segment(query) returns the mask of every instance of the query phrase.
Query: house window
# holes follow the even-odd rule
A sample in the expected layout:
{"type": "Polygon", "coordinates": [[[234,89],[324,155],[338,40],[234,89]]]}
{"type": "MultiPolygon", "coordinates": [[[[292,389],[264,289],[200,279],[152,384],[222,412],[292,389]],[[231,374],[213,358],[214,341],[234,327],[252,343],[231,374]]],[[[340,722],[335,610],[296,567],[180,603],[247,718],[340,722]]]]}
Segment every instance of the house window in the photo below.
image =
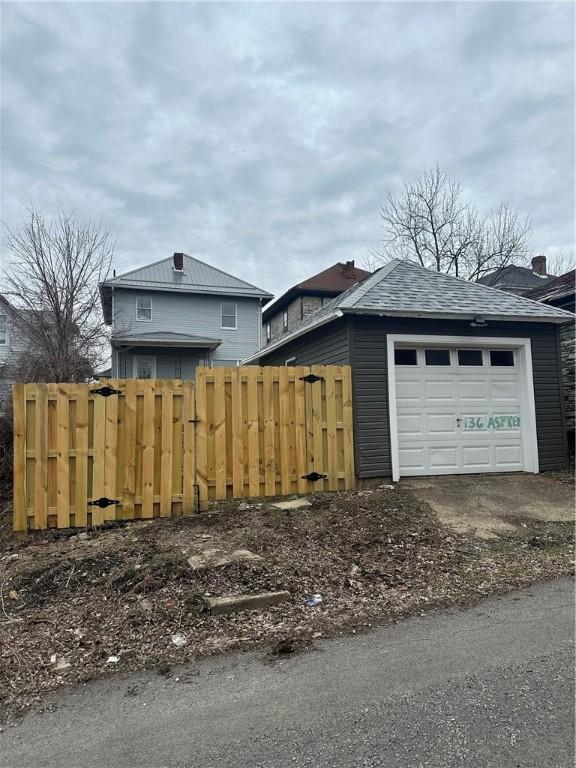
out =
{"type": "Polygon", "coordinates": [[[0,314],[0,345],[5,345],[7,341],[7,316],[4,314],[0,314]]]}
{"type": "Polygon", "coordinates": [[[395,365],[417,365],[417,351],[414,349],[403,349],[399,348],[394,351],[395,359],[395,365]]]}
{"type": "Polygon", "coordinates": [[[134,378],[139,379],[152,379],[156,378],[156,358],[153,356],[134,356],[134,378]]]}
{"type": "Polygon", "coordinates": [[[266,324],[266,338],[267,342],[270,342],[271,338],[271,324],[272,323],[268,322],[266,324]]]}
{"type": "Polygon", "coordinates": [[[288,311],[284,309],[282,316],[283,332],[286,332],[288,329],[288,311]]]}
{"type": "Polygon", "coordinates": [[[494,367],[510,367],[514,366],[514,354],[513,350],[490,350],[490,365],[494,367]]]}
{"type": "Polygon", "coordinates": [[[426,366],[449,366],[451,362],[450,359],[450,351],[446,349],[425,349],[425,362],[426,366]]]}
{"type": "Polygon", "coordinates": [[[136,319],[139,321],[152,321],[152,302],[151,297],[145,296],[141,296],[136,298],[136,319]]]}
{"type": "Polygon", "coordinates": [[[458,364],[461,366],[483,366],[483,355],[482,350],[459,349],[457,353],[458,357],[458,364]]]}
{"type": "Polygon", "coordinates": [[[221,327],[224,329],[237,329],[237,305],[234,303],[221,303],[221,327]]]}

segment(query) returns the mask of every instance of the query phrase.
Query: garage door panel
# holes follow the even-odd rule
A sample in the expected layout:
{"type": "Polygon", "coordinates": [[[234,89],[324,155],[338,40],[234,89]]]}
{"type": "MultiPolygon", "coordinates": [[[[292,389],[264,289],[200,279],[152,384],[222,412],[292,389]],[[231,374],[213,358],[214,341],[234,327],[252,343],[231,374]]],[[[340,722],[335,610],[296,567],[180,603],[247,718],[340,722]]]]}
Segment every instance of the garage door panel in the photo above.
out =
{"type": "Polygon", "coordinates": [[[445,469],[452,469],[457,470],[459,465],[458,456],[458,448],[455,446],[447,447],[431,445],[428,449],[429,458],[428,467],[432,470],[440,468],[445,469]]]}
{"type": "Polygon", "coordinates": [[[399,440],[405,436],[411,437],[415,436],[422,437],[424,436],[423,423],[424,418],[422,414],[416,413],[407,413],[398,415],[398,432],[399,440]]]}
{"type": "Polygon", "coordinates": [[[424,397],[428,402],[449,401],[453,401],[455,397],[455,381],[439,380],[426,380],[424,390],[424,397]]]}
{"type": "Polygon", "coordinates": [[[498,467],[511,466],[522,467],[523,465],[521,445],[516,444],[510,444],[506,445],[495,445],[495,462],[498,467]]]}
{"type": "Polygon", "coordinates": [[[420,390],[420,382],[412,380],[402,380],[397,385],[397,399],[399,403],[414,401],[420,401],[421,397],[420,390]]]}
{"type": "Polygon", "coordinates": [[[487,382],[482,380],[464,380],[459,382],[459,395],[461,401],[478,400],[486,401],[487,397],[487,382]]]}
{"type": "Polygon", "coordinates": [[[513,379],[514,380],[492,380],[490,383],[490,399],[495,403],[504,401],[509,402],[518,402],[517,380],[513,379]]]}
{"type": "Polygon", "coordinates": [[[457,434],[455,413],[426,413],[426,433],[431,436],[440,435],[454,436],[457,434]]]}
{"type": "Polygon", "coordinates": [[[425,452],[423,447],[417,448],[404,448],[400,447],[399,452],[400,466],[407,469],[414,469],[425,470],[425,452]]]}
{"type": "Polygon", "coordinates": [[[481,466],[489,469],[492,462],[490,446],[488,445],[476,445],[467,445],[462,447],[463,455],[463,465],[466,467],[479,467],[481,466]]]}

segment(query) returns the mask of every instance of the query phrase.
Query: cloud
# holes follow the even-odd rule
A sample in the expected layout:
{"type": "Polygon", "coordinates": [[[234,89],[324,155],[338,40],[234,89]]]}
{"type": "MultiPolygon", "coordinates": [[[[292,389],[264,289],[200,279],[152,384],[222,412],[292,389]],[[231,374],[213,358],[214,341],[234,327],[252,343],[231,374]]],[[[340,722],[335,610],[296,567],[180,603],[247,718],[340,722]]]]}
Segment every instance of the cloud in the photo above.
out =
{"type": "Polygon", "coordinates": [[[59,202],[83,216],[99,219],[119,235],[117,269],[127,269],[183,250],[277,293],[337,260],[362,259],[381,238],[379,208],[387,192],[398,188],[403,179],[439,162],[459,178],[468,194],[486,209],[505,199],[533,220],[533,249],[550,252],[573,244],[574,90],[574,8],[567,3],[320,3],[316,4],[180,3],[19,3],[3,4],[2,56],[2,220],[15,227],[29,201],[50,213],[59,202]]]}

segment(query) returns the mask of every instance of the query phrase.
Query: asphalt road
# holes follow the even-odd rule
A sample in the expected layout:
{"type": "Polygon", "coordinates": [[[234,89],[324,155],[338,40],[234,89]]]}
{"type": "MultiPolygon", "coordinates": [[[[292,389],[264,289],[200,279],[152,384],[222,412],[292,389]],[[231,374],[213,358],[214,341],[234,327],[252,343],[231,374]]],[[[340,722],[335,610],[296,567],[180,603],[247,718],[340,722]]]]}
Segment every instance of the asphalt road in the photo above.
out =
{"type": "Polygon", "coordinates": [[[22,724],[0,733],[0,767],[5,768],[152,768],[230,768],[278,768],[300,766],[410,768],[572,768],[574,749],[574,691],[573,682],[574,592],[571,580],[538,585],[525,592],[489,599],[473,610],[439,612],[366,634],[327,641],[317,650],[275,663],[264,663],[261,654],[244,654],[209,660],[193,668],[176,670],[168,681],[155,674],[130,675],[69,690],[54,697],[55,711],[29,714],[22,724]]]}

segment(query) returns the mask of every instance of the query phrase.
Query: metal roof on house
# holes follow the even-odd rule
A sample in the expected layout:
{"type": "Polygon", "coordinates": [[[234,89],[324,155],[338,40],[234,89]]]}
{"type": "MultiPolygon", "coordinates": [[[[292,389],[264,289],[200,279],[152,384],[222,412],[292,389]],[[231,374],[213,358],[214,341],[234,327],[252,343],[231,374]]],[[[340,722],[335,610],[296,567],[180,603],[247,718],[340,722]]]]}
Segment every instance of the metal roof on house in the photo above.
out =
{"type": "Polygon", "coordinates": [[[175,270],[172,256],[109,279],[103,285],[103,286],[141,288],[147,290],[171,290],[183,292],[229,294],[238,296],[257,297],[268,300],[272,299],[272,294],[189,255],[183,253],[183,262],[184,268],[182,272],[175,270]]]}
{"type": "Polygon", "coordinates": [[[112,336],[111,341],[113,346],[151,346],[174,347],[181,346],[214,349],[220,345],[222,339],[198,336],[174,332],[160,331],[154,332],[144,332],[119,334],[112,336]]]}
{"type": "Polygon", "coordinates": [[[481,317],[487,320],[549,322],[561,323],[574,320],[569,312],[475,282],[471,282],[427,269],[413,262],[395,259],[328,303],[320,310],[302,322],[298,327],[275,342],[264,347],[247,361],[257,359],[282,346],[298,336],[347,314],[457,319],[481,317]]]}

